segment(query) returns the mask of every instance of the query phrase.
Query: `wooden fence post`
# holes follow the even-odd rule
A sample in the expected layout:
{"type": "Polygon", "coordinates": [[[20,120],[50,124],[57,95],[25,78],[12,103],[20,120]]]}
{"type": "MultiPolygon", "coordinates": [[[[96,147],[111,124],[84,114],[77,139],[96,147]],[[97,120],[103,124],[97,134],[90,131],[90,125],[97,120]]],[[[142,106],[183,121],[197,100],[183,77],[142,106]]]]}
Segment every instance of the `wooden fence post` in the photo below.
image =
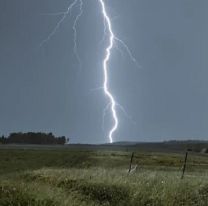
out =
{"type": "Polygon", "coordinates": [[[186,168],[187,159],[188,155],[188,151],[186,151],[184,162],[182,173],[181,179],[185,178],[184,177],[184,175],[186,168]]]}
{"type": "Polygon", "coordinates": [[[128,173],[130,173],[132,168],[132,164],[134,155],[134,152],[132,152],[131,158],[130,162],[129,169],[128,173]]]}

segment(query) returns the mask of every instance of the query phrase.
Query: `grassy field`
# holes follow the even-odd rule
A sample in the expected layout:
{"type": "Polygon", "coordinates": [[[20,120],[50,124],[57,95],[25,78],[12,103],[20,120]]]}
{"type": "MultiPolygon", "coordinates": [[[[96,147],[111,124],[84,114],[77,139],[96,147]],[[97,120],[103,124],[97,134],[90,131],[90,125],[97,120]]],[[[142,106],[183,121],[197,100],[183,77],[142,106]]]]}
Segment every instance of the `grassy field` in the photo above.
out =
{"type": "Polygon", "coordinates": [[[184,157],[184,153],[173,153],[143,152],[135,150],[135,155],[133,164],[138,166],[136,171],[128,175],[128,168],[131,155],[131,151],[125,150],[118,150],[118,148],[111,147],[103,149],[88,149],[76,147],[72,149],[65,147],[18,147],[0,146],[0,206],[24,206],[28,205],[33,206],[37,205],[40,206],[87,206],[91,205],[134,206],[190,206],[194,205],[199,206],[208,206],[208,156],[194,153],[189,153],[187,168],[184,179],[181,181],[181,173],[184,157]]]}

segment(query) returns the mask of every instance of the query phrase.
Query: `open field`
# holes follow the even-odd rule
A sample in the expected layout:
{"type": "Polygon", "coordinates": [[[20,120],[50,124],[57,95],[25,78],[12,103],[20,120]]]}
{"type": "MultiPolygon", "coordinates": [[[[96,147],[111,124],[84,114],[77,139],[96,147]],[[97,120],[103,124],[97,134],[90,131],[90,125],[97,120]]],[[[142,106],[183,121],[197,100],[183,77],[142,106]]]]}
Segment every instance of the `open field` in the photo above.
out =
{"type": "Polygon", "coordinates": [[[195,205],[204,206],[208,206],[208,156],[204,154],[189,153],[187,167],[184,179],[181,181],[181,174],[184,158],[184,153],[180,152],[147,152],[138,150],[134,147],[135,154],[133,164],[138,166],[136,171],[129,175],[128,174],[129,163],[131,155],[131,149],[115,147],[93,148],[87,147],[60,147],[6,146],[0,146],[0,206],[24,206],[28,205],[33,206],[37,205],[40,206],[61,206],[65,205],[78,206],[96,205],[135,206],[190,206],[195,205]]]}

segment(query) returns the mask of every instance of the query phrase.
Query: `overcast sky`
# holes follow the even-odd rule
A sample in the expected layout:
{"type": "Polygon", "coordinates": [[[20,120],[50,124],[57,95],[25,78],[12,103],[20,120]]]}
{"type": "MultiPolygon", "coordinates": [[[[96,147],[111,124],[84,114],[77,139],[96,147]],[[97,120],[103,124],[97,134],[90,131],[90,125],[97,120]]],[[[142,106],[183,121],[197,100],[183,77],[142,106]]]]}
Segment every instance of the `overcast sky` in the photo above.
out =
{"type": "MultiPolygon", "coordinates": [[[[72,0],[0,0],[0,133],[7,135],[11,132],[21,132],[33,131],[52,132],[56,135],[70,137],[72,142],[87,143],[93,143],[108,142],[107,134],[112,122],[110,113],[106,114],[104,127],[102,130],[102,116],[103,110],[108,102],[102,91],[93,89],[103,86],[102,60],[107,41],[102,42],[104,28],[100,6],[97,0],[84,0],[84,12],[77,26],[78,51],[82,62],[81,69],[73,52],[73,23],[78,7],[73,11],[71,17],[68,16],[52,38],[41,47],[38,46],[48,36],[62,16],[42,15],[48,13],[65,11],[72,0]]],[[[107,10],[112,19],[113,29],[116,35],[126,42],[140,65],[140,68],[136,67],[122,48],[114,50],[110,63],[109,78],[111,90],[115,97],[116,101],[124,107],[129,116],[127,117],[118,107],[119,125],[113,141],[151,141],[179,139],[208,139],[208,133],[208,37],[208,0],[106,0],[107,10]]]]}

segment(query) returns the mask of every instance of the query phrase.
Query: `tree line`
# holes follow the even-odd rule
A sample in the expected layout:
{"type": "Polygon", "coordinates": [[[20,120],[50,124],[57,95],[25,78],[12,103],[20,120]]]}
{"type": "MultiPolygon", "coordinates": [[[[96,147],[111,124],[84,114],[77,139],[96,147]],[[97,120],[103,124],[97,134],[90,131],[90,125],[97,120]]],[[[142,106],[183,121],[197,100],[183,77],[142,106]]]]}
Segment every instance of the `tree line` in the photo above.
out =
{"type": "Polygon", "coordinates": [[[50,145],[48,144],[53,145],[57,144],[62,145],[68,142],[69,140],[64,136],[60,137],[56,137],[51,133],[45,133],[37,132],[39,133],[32,132],[24,133],[20,132],[18,133],[12,133],[7,137],[4,136],[0,137],[0,144],[33,144],[50,145]]]}

